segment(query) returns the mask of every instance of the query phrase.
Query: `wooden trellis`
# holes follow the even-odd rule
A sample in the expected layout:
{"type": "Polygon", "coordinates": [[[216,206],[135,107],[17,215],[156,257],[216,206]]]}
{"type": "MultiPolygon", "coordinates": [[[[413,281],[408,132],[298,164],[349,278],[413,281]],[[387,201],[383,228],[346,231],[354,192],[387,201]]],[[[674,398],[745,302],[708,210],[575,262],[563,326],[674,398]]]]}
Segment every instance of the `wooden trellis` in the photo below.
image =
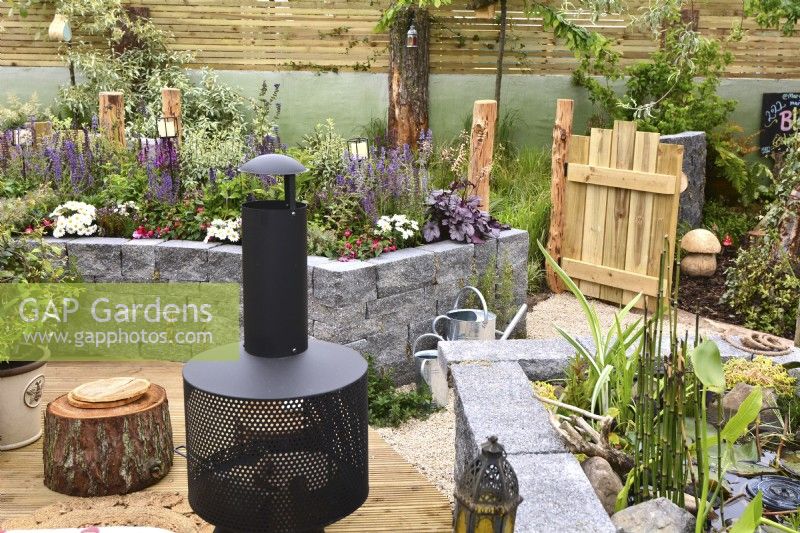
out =
{"type": "Polygon", "coordinates": [[[594,128],[589,136],[572,136],[568,141],[567,169],[563,187],[563,203],[560,218],[553,223],[561,225],[560,265],[578,284],[585,295],[620,304],[628,303],[639,291],[648,296],[657,296],[660,260],[665,238],[669,241],[670,254],[674,253],[683,155],[683,146],[659,143],[659,133],[638,132],[635,123],[616,121],[613,130],[594,128]]]}

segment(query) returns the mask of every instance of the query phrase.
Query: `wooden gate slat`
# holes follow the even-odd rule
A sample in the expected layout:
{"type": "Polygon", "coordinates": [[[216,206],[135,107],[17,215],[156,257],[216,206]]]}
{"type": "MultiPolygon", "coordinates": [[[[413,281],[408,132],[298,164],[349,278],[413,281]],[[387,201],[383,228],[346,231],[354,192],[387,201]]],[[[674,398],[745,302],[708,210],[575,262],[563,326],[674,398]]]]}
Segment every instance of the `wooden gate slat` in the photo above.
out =
{"type": "Polygon", "coordinates": [[[601,285],[605,287],[611,287],[639,292],[649,295],[656,295],[658,287],[658,277],[629,272],[625,270],[601,265],[593,264],[564,257],[561,266],[571,277],[601,285]]]}
{"type": "MultiPolygon", "coordinates": [[[[621,188],[609,188],[607,205],[602,265],[616,269],[624,269],[626,251],[628,223],[630,204],[630,190],[621,188]]],[[[612,152],[610,160],[610,168],[629,170],[633,168],[637,125],[633,122],[615,121],[612,140],[612,152]]],[[[611,301],[622,301],[622,290],[613,286],[605,285],[601,287],[600,298],[611,301]]]]}
{"type": "MultiPolygon", "coordinates": [[[[644,171],[615,169],[599,167],[589,165],[575,164],[568,167],[567,180],[588,184],[619,188],[669,195],[673,195],[675,177],[671,175],[654,173],[649,173],[644,171]]],[[[653,164],[657,158],[653,155],[653,164]]],[[[658,138],[660,134],[655,134],[658,138]]]]}
{"type": "MultiPolygon", "coordinates": [[[[603,251],[605,224],[605,217],[596,215],[605,213],[607,207],[608,187],[593,185],[587,185],[583,222],[581,260],[594,264],[601,264],[603,259],[603,251]]],[[[609,167],[612,144],[612,131],[598,128],[592,128],[590,137],[589,160],[589,165],[609,167]]],[[[600,297],[600,285],[586,281],[582,281],[579,286],[586,296],[595,297],[600,297]]]]}
{"type": "MultiPolygon", "coordinates": [[[[582,244],[583,228],[583,223],[586,195],[586,184],[567,181],[565,185],[564,202],[564,219],[562,256],[573,257],[580,257],[582,244]]],[[[589,162],[590,137],[574,135],[570,139],[567,158],[569,166],[573,164],[584,164],[589,162]]]]}
{"type": "MultiPolygon", "coordinates": [[[[653,191],[633,190],[631,194],[630,212],[626,250],[625,271],[643,274],[647,274],[651,234],[654,196],[653,191]]],[[[655,174],[657,163],[658,149],[660,134],[647,132],[636,132],[636,147],[633,168],[649,177],[656,177],[663,183],[672,180],[670,192],[674,191],[674,176],[655,174]]],[[[623,291],[622,302],[628,302],[636,296],[637,292],[623,291]]],[[[638,303],[637,307],[644,307],[647,297],[643,297],[638,303]]],[[[639,181],[646,182],[646,178],[639,181]]]]}
{"type": "MultiPolygon", "coordinates": [[[[651,239],[647,274],[658,277],[660,266],[660,259],[664,244],[664,237],[670,238],[669,257],[673,257],[675,236],[677,225],[677,215],[680,192],[680,174],[682,170],[683,150],[682,145],[659,144],[658,154],[657,172],[676,176],[675,194],[671,197],[667,196],[653,196],[653,209],[651,239]]],[[[667,280],[666,289],[668,292],[671,285],[671,261],[668,261],[667,280]]]]}

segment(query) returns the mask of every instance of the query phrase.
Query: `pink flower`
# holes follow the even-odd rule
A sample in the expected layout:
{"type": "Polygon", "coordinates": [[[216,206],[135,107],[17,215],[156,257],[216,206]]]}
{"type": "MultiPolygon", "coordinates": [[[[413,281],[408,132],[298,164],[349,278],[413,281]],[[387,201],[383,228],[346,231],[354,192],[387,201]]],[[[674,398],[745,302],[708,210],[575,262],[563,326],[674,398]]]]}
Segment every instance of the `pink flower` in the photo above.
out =
{"type": "Polygon", "coordinates": [[[33,228],[31,226],[27,226],[24,231],[25,234],[29,234],[33,232],[33,228]]]}
{"type": "Polygon", "coordinates": [[[726,234],[723,240],[723,242],[722,244],[727,247],[732,245],[733,243],[731,236],[728,234],[726,234]]]}
{"type": "Polygon", "coordinates": [[[349,230],[345,230],[344,234],[345,238],[349,238],[352,234],[351,230],[347,229],[349,230]]]}
{"type": "Polygon", "coordinates": [[[348,250],[352,248],[352,244],[348,242],[345,243],[345,248],[349,249],[348,250]]]}

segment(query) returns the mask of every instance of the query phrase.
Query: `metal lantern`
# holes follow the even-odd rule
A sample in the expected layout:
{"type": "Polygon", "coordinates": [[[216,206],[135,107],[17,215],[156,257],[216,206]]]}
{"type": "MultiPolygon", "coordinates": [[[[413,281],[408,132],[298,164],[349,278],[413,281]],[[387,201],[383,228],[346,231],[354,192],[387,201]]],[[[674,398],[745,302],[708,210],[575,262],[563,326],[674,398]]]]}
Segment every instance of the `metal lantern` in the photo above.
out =
{"type": "Polygon", "coordinates": [[[482,445],[481,454],[467,468],[457,484],[455,491],[456,504],[455,508],[454,533],[513,533],[517,508],[521,501],[517,477],[511,465],[506,458],[506,453],[496,436],[492,436],[482,445]]]}
{"type": "Polygon", "coordinates": [[[418,48],[418,33],[414,25],[412,23],[407,33],[406,40],[406,48],[418,48]]]}
{"type": "Polygon", "coordinates": [[[157,132],[159,138],[163,138],[172,139],[177,137],[177,121],[176,117],[168,116],[162,116],[157,119],[157,132]]]}
{"type": "Polygon", "coordinates": [[[348,140],[348,152],[351,158],[354,158],[359,161],[367,159],[369,152],[369,146],[368,139],[363,137],[359,137],[348,140]]]}

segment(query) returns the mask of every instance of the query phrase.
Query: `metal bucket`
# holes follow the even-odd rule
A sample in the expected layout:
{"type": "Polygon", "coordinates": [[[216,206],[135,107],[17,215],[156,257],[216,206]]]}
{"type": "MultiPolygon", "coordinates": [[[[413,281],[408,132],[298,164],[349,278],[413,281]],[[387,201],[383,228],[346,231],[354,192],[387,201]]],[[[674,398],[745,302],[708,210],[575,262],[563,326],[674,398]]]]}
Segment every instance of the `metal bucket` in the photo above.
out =
{"type": "Polygon", "coordinates": [[[446,340],[495,340],[496,328],[496,314],[489,312],[484,296],[477,288],[470,286],[465,286],[458,294],[455,300],[454,309],[436,317],[433,321],[433,331],[441,336],[446,340]],[[470,290],[477,294],[483,309],[465,309],[459,308],[460,299],[463,294],[470,290]],[[444,323],[444,331],[440,331],[437,327],[440,322],[444,323]]]}
{"type": "Polygon", "coordinates": [[[417,350],[419,342],[424,339],[436,339],[437,343],[444,340],[440,335],[433,333],[429,333],[419,336],[415,341],[412,350],[415,360],[415,376],[416,390],[421,393],[431,393],[431,371],[438,358],[438,350],[435,344],[432,349],[417,350]]]}

